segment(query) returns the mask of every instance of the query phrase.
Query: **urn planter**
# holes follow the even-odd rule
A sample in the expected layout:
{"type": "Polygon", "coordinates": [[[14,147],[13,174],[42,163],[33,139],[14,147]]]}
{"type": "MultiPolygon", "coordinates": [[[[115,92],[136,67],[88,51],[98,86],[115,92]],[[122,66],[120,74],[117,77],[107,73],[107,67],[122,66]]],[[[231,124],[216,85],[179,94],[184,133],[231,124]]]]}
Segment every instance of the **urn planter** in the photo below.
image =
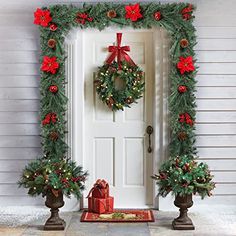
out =
{"type": "Polygon", "coordinates": [[[182,196],[179,195],[176,195],[175,200],[174,202],[175,206],[179,207],[180,214],[172,223],[173,229],[176,230],[194,230],[195,228],[193,224],[191,219],[189,218],[187,214],[188,210],[193,204],[192,198],[192,194],[188,195],[182,196]]]}
{"type": "Polygon", "coordinates": [[[46,196],[46,200],[45,205],[49,208],[51,208],[51,215],[49,219],[46,222],[44,226],[44,230],[64,230],[66,225],[66,223],[64,220],[60,218],[58,213],[60,208],[64,206],[63,194],[62,191],[58,191],[56,195],[50,191],[49,190],[46,196]]]}

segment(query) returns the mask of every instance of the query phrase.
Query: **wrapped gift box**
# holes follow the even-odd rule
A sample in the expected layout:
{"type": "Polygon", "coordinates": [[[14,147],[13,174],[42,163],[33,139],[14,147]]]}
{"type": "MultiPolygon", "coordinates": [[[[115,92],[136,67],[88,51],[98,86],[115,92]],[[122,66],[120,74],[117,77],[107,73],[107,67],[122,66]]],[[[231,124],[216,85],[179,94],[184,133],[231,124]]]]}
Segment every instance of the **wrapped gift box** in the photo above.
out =
{"type": "Polygon", "coordinates": [[[88,197],[88,211],[91,212],[102,214],[105,213],[109,213],[113,212],[114,208],[114,198],[110,196],[106,198],[100,198],[88,197]]]}

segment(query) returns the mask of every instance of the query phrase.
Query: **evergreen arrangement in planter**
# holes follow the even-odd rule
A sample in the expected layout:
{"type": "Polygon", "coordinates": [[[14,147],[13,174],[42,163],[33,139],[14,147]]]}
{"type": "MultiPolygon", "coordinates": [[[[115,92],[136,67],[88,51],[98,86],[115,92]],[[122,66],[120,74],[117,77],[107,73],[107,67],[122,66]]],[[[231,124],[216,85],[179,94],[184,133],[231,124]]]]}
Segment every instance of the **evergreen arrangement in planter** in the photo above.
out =
{"type": "Polygon", "coordinates": [[[200,195],[202,199],[206,196],[210,196],[212,195],[211,191],[215,188],[215,183],[211,181],[213,177],[211,174],[207,164],[203,163],[198,163],[195,158],[190,158],[186,155],[182,155],[184,156],[171,157],[166,161],[164,162],[159,170],[159,174],[152,177],[156,180],[159,187],[159,196],[166,197],[170,193],[175,195],[184,196],[192,194],[196,194],[200,195]]]}
{"type": "Polygon", "coordinates": [[[73,195],[78,199],[80,199],[85,186],[84,185],[87,176],[87,172],[84,172],[80,166],[76,166],[76,163],[70,160],[62,159],[61,160],[44,158],[42,159],[38,159],[28,164],[23,171],[19,185],[25,188],[28,188],[28,194],[32,196],[42,195],[44,198],[49,192],[57,196],[58,192],[62,192],[67,198],[73,195]]]}
{"type": "Polygon", "coordinates": [[[82,170],[82,167],[76,165],[76,163],[70,160],[66,159],[57,159],[41,158],[43,159],[38,159],[29,163],[25,168],[18,183],[20,187],[28,188],[28,194],[32,196],[36,196],[41,195],[46,198],[45,205],[51,209],[51,216],[46,222],[44,226],[44,230],[65,230],[66,222],[60,218],[58,212],[59,212],[58,208],[63,207],[64,203],[63,196],[69,197],[73,195],[78,199],[80,199],[82,195],[82,191],[85,189],[84,183],[88,174],[82,170]]]}

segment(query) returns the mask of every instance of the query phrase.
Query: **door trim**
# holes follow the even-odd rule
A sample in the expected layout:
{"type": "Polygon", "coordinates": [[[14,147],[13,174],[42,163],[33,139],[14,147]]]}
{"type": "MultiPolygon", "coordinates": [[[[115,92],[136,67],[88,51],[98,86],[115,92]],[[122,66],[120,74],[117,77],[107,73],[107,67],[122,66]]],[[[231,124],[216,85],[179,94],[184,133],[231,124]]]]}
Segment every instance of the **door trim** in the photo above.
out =
{"type": "MultiPolygon", "coordinates": [[[[66,92],[69,99],[68,106],[68,112],[66,116],[68,121],[68,128],[69,134],[67,137],[67,142],[70,148],[68,152],[69,156],[80,165],[84,165],[84,104],[84,80],[83,57],[84,50],[83,43],[83,37],[86,32],[97,31],[89,29],[83,30],[75,29],[68,34],[66,40],[66,44],[68,55],[66,65],[67,85],[66,92]]],[[[162,161],[168,157],[167,149],[169,137],[168,126],[168,108],[167,104],[168,94],[168,71],[169,67],[168,44],[169,46],[168,40],[169,38],[165,30],[158,27],[150,29],[133,29],[128,27],[121,30],[124,32],[134,31],[139,32],[153,32],[154,40],[153,38],[154,46],[154,62],[155,76],[154,83],[155,91],[154,89],[153,122],[154,133],[153,156],[153,171],[150,175],[157,173],[162,161]]],[[[157,196],[157,188],[153,180],[153,203],[151,207],[159,209],[160,202],[157,196]]],[[[72,204],[70,204],[69,209],[78,209],[79,207],[74,199],[72,204]]],[[[107,28],[104,32],[108,32],[120,30],[115,28],[107,28]]],[[[84,206],[82,202],[80,206],[84,206]]]]}

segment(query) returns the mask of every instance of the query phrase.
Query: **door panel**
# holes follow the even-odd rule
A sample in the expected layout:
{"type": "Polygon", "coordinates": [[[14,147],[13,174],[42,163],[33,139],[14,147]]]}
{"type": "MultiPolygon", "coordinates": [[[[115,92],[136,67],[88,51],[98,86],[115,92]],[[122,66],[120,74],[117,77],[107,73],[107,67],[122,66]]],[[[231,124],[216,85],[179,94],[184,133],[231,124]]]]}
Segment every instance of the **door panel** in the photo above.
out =
{"type": "Polygon", "coordinates": [[[96,93],[93,83],[94,77],[94,73],[98,70],[98,66],[102,66],[105,60],[109,54],[107,50],[108,46],[116,43],[116,32],[91,32],[87,32],[83,34],[84,47],[86,51],[83,56],[85,93],[84,111],[85,117],[84,122],[85,133],[84,168],[88,170],[90,175],[87,184],[87,192],[92,186],[95,180],[99,178],[104,178],[109,182],[111,195],[115,197],[115,207],[130,208],[144,207],[148,204],[152,204],[153,192],[151,179],[153,159],[152,154],[147,153],[148,138],[145,134],[147,125],[152,125],[153,110],[152,106],[153,102],[154,77],[153,68],[153,34],[151,31],[141,32],[129,32],[123,31],[123,36],[122,45],[130,45],[131,51],[129,54],[132,58],[145,72],[145,90],[144,97],[139,100],[137,104],[132,104],[130,108],[126,108],[122,111],[113,112],[105,105],[101,102],[96,93]]]}

